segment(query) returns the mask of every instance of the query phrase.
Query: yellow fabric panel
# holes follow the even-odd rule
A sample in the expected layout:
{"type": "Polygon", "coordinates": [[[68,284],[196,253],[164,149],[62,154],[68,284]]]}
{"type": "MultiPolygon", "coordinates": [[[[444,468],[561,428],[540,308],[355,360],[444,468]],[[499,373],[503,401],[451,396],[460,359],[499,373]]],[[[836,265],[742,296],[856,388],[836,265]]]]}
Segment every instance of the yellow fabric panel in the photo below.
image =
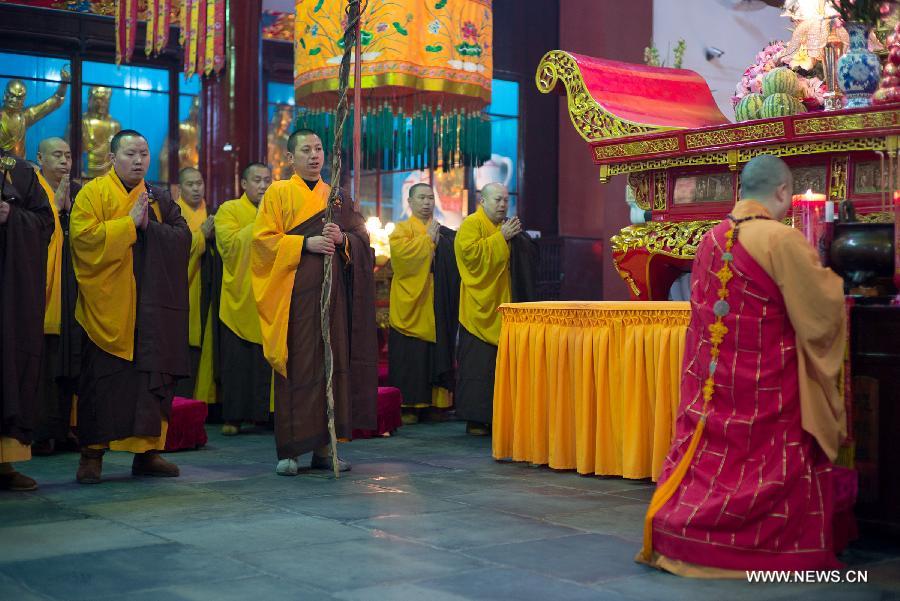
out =
{"type": "Polygon", "coordinates": [[[147,436],[135,436],[117,440],[111,441],[107,444],[102,444],[90,445],[89,448],[97,450],[102,450],[107,449],[114,451],[128,452],[138,454],[155,450],[164,450],[165,446],[168,424],[167,420],[161,419],[161,433],[159,437],[147,436]]]}
{"type": "Polygon", "coordinates": [[[436,338],[434,307],[434,287],[433,274],[431,270],[435,246],[431,238],[427,233],[427,224],[412,215],[408,220],[398,223],[389,238],[393,274],[390,291],[389,317],[391,326],[405,335],[434,343],[436,338]]]}
{"type": "MultiPolygon", "coordinates": [[[[361,79],[361,88],[405,87],[420,92],[422,98],[435,98],[439,93],[472,96],[474,101],[489,102],[493,69],[493,23],[490,0],[425,1],[381,1],[372,3],[362,35],[366,57],[366,68],[361,79]]],[[[343,50],[342,44],[345,15],[345,3],[295,0],[294,42],[295,82],[296,97],[308,103],[317,99],[324,106],[334,105],[332,92],[338,88],[338,69],[343,50]]],[[[452,104],[445,102],[445,110],[452,104]]]]}
{"type": "Polygon", "coordinates": [[[189,303],[189,346],[200,347],[202,339],[201,298],[201,259],[206,250],[206,240],[200,228],[201,224],[207,219],[207,211],[205,201],[200,203],[197,209],[193,208],[180,197],[177,203],[192,234],[192,239],[188,267],[189,303]]]}
{"type": "Polygon", "coordinates": [[[195,387],[193,394],[194,399],[203,401],[209,404],[217,403],[217,391],[213,361],[213,355],[214,347],[212,330],[214,318],[212,303],[209,305],[201,348],[201,355],[197,371],[195,387]]]}
{"type": "Polygon", "coordinates": [[[510,302],[509,247],[500,230],[500,226],[492,223],[480,205],[477,211],[463,221],[455,238],[455,255],[461,278],[459,317],[460,324],[475,336],[492,345],[498,345],[501,326],[501,317],[497,310],[500,304],[510,302]]]}
{"type": "Polygon", "coordinates": [[[503,319],[497,357],[492,430],[494,457],[547,465],[556,469],[575,469],[581,474],[618,475],[630,478],[657,477],[668,452],[677,412],[685,335],[690,319],[690,305],[686,302],[634,302],[612,303],[542,302],[505,304],[500,309],[503,319]]]}
{"type": "Polygon", "coordinates": [[[39,182],[47,194],[54,218],[54,229],[47,250],[47,269],[44,326],[44,333],[59,335],[61,326],[61,278],[64,237],[55,200],[55,191],[38,170],[37,175],[39,182]]]}
{"type": "Polygon", "coordinates": [[[251,246],[251,280],[259,316],[263,349],[266,359],[279,374],[286,377],[288,319],[295,273],[300,263],[304,236],[288,235],[288,232],[325,208],[331,187],[320,180],[313,190],[309,189],[303,180],[295,174],[291,179],[274,182],[267,190],[261,202],[254,225],[251,246]]]}
{"type": "Polygon", "coordinates": [[[448,389],[441,387],[433,387],[432,392],[432,406],[439,409],[446,409],[451,407],[453,403],[452,393],[448,389]]]}
{"type": "MultiPolygon", "coordinates": [[[[70,218],[70,238],[74,268],[79,288],[75,317],[92,341],[105,352],[129,361],[133,360],[133,350],[136,308],[136,288],[133,272],[133,257],[131,249],[137,238],[136,227],[129,214],[133,205],[146,188],[143,181],[128,193],[112,168],[107,174],[91,181],[81,189],[73,206],[70,218]]],[[[159,217],[155,202],[152,206],[159,217]]]]}
{"type": "Polygon", "coordinates": [[[225,202],[219,208],[215,216],[216,242],[223,265],[223,270],[219,314],[221,321],[239,337],[250,342],[260,344],[262,339],[256,303],[253,294],[250,271],[250,250],[254,224],[257,214],[257,208],[244,194],[241,198],[225,202]]]}
{"type": "Polygon", "coordinates": [[[32,457],[30,445],[25,445],[13,438],[0,436],[0,464],[7,463],[28,461],[32,457]]]}

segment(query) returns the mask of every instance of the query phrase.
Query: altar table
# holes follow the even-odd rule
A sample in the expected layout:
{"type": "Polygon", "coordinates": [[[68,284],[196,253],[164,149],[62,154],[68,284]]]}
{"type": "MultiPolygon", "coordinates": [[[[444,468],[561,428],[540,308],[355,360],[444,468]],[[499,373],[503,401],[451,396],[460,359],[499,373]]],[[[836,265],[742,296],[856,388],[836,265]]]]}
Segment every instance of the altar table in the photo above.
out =
{"type": "Polygon", "coordinates": [[[492,427],[494,457],[550,466],[555,469],[575,469],[578,473],[656,479],[660,472],[672,438],[679,400],[679,388],[686,330],[690,320],[690,305],[686,302],[548,302],[503,304],[500,308],[503,318],[497,358],[492,427]]]}

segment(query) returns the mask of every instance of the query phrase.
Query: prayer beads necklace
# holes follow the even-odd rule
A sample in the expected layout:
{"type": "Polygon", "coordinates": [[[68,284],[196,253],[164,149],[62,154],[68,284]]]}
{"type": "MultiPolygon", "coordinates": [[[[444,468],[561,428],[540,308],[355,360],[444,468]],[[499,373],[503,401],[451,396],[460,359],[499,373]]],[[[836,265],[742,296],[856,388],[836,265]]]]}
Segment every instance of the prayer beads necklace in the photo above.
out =
{"type": "Polygon", "coordinates": [[[763,215],[754,215],[739,219],[729,214],[728,219],[732,222],[732,226],[725,234],[726,239],[725,250],[721,256],[723,264],[716,276],[721,284],[718,293],[719,300],[714,303],[713,310],[716,320],[708,328],[712,345],[711,352],[711,360],[709,366],[709,374],[703,386],[703,405],[701,419],[705,423],[708,413],[708,408],[714,392],[714,377],[720,352],[719,346],[729,331],[723,320],[730,312],[730,306],[726,299],[729,295],[728,284],[733,277],[731,265],[734,259],[732,248],[738,237],[740,225],[745,222],[758,219],[770,219],[763,215]]]}

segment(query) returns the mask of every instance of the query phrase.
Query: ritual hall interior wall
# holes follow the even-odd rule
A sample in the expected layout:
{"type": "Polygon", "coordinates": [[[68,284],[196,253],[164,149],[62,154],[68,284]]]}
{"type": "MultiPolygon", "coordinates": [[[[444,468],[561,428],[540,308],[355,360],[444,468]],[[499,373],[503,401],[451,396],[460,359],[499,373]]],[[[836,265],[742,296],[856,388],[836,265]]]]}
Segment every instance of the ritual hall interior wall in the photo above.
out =
{"type": "Polygon", "coordinates": [[[721,112],[730,119],[734,118],[731,99],[736,86],[746,68],[754,61],[754,57],[770,42],[788,37],[789,19],[780,16],[783,10],[757,2],[753,3],[719,2],[707,0],[653,0],[653,42],[663,58],[682,38],[686,45],[682,67],[698,72],[708,83],[721,112]],[[724,51],[720,57],[707,60],[706,48],[724,51]]]}
{"type": "MultiPolygon", "coordinates": [[[[629,210],[625,200],[625,176],[613,178],[608,184],[600,184],[598,167],[593,164],[587,143],[577,133],[570,120],[565,99],[561,96],[558,101],[559,144],[558,163],[559,233],[567,242],[563,262],[567,271],[560,297],[587,300],[627,300],[629,296],[625,283],[614,269],[608,239],[629,223],[629,210]]],[[[643,63],[643,50],[651,40],[653,21],[653,0],[561,0],[560,5],[560,49],[590,56],[636,63],[643,63]]]]}

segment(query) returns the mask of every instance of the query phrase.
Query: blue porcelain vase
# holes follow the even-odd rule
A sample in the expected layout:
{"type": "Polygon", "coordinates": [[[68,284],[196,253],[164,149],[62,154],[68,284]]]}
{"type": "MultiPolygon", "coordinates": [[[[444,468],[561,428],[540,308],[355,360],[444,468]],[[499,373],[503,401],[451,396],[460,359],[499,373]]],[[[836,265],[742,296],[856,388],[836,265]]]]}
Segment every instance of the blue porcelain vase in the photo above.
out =
{"type": "Polygon", "coordinates": [[[877,55],[868,50],[868,42],[870,27],[861,23],[851,22],[845,24],[850,40],[850,49],[838,60],[838,79],[840,86],[846,97],[845,108],[855,108],[866,107],[871,104],[871,97],[877,89],[881,71],[881,66],[877,55]]]}

